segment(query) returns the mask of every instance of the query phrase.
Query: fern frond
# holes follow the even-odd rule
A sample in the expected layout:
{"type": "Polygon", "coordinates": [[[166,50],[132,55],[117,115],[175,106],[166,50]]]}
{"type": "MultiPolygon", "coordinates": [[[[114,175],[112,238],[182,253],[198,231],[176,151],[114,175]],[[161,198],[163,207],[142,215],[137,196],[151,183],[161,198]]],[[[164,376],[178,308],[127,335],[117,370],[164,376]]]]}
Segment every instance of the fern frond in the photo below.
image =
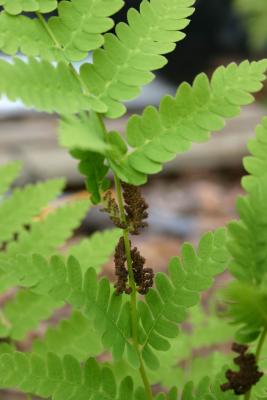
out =
{"type": "Polygon", "coordinates": [[[64,54],[62,54],[62,50],[56,47],[52,39],[44,28],[39,19],[35,18],[31,18],[23,15],[15,16],[3,11],[0,15],[0,48],[3,53],[14,56],[19,52],[30,57],[39,57],[44,60],[51,61],[65,61],[64,54]]]}
{"type": "Polygon", "coordinates": [[[49,19],[48,24],[54,35],[62,47],[65,55],[68,60],[78,61],[86,57],[89,51],[94,50],[102,46],[104,42],[103,33],[111,29],[114,24],[112,19],[108,17],[118,11],[123,6],[124,2],[121,0],[89,0],[85,2],[82,0],[61,1],[58,6],[58,16],[49,19]]]}
{"type": "Polygon", "coordinates": [[[41,212],[42,208],[46,206],[48,202],[52,200],[59,195],[64,185],[64,180],[52,180],[43,183],[39,183],[36,185],[29,185],[22,189],[15,189],[11,197],[6,199],[0,206],[0,242],[11,240],[15,233],[18,233],[25,224],[30,224],[33,217],[37,216],[41,212]]]}
{"type": "Polygon", "coordinates": [[[82,311],[85,316],[93,321],[95,327],[101,336],[104,347],[111,349],[115,359],[121,359],[126,352],[130,364],[134,367],[139,366],[139,360],[131,341],[130,304],[122,299],[122,296],[116,296],[110,286],[108,279],[104,278],[98,282],[96,272],[94,268],[89,268],[84,276],[80,266],[74,257],[70,257],[66,265],[61,257],[54,256],[49,264],[42,256],[34,256],[33,258],[21,257],[17,259],[17,270],[21,272],[20,286],[31,289],[25,293],[28,293],[43,297],[49,296],[50,299],[57,302],[65,302],[82,311]]]}
{"type": "Polygon", "coordinates": [[[100,354],[103,350],[99,334],[92,325],[92,324],[83,314],[76,310],[70,317],[69,319],[65,319],[60,322],[58,326],[49,328],[43,338],[33,341],[32,347],[32,351],[42,356],[52,352],[61,357],[67,354],[71,355],[80,361],[84,361],[90,357],[94,357],[100,354]]]}
{"type": "Polygon", "coordinates": [[[28,62],[24,62],[15,57],[12,64],[0,59],[0,94],[4,94],[12,101],[19,99],[28,107],[34,106],[38,111],[55,112],[63,114],[69,114],[91,109],[101,113],[106,112],[107,108],[103,102],[102,102],[89,92],[83,93],[81,88],[81,84],[66,63],[61,62],[54,66],[46,61],[40,61],[30,58],[28,62]]]}
{"type": "Polygon", "coordinates": [[[130,100],[139,94],[141,86],[150,82],[155,77],[150,71],[162,68],[168,60],[162,55],[174,50],[175,44],[186,36],[180,31],[186,27],[189,21],[185,18],[192,14],[194,10],[191,6],[195,0],[149,0],[142,0],[139,13],[136,9],[129,9],[127,17],[129,23],[119,23],[116,27],[116,35],[107,33],[104,37],[104,48],[96,50],[93,55],[93,64],[84,64],[81,68],[81,76],[91,92],[100,100],[106,104],[108,109],[107,116],[113,118],[119,117],[125,113],[125,107],[120,101],[130,100]]]}
{"type": "Polygon", "coordinates": [[[35,354],[27,354],[19,352],[15,352],[10,354],[7,353],[0,356],[0,385],[4,388],[17,388],[26,393],[30,393],[44,398],[48,398],[60,400],[88,399],[95,400],[116,400],[133,399],[133,383],[130,377],[126,377],[118,386],[111,370],[107,366],[102,367],[92,358],[86,361],[82,368],[78,361],[73,356],[67,355],[62,359],[58,357],[53,353],[49,353],[47,357],[43,358],[35,354]]]}
{"type": "Polygon", "coordinates": [[[120,229],[113,229],[94,233],[88,238],[83,240],[76,245],[71,246],[68,252],[68,256],[74,256],[79,262],[81,267],[84,272],[89,268],[87,267],[92,267],[98,272],[100,272],[100,268],[107,262],[109,258],[113,253],[116,245],[122,233],[120,229]]]}
{"type": "MultiPolygon", "coordinates": [[[[28,56],[39,56],[43,59],[50,61],[59,60],[79,61],[86,57],[89,51],[101,47],[104,41],[103,33],[112,28],[114,24],[112,19],[108,17],[118,11],[124,4],[122,0],[114,0],[111,2],[107,0],[89,0],[85,2],[81,0],[74,0],[70,1],[61,1],[58,5],[58,16],[52,17],[46,22],[36,18],[31,18],[21,15],[15,16],[9,14],[17,14],[21,11],[16,12],[2,13],[0,17],[0,47],[2,51],[8,54],[15,55],[19,50],[24,54],[28,56]],[[47,28],[44,26],[47,22],[47,28]]],[[[36,10],[31,11],[41,11],[36,2],[36,10]]],[[[28,8],[33,8],[33,4],[29,4],[28,8]]]]}
{"type": "Polygon", "coordinates": [[[25,11],[26,12],[35,12],[48,13],[56,9],[58,5],[58,1],[54,0],[0,0],[0,3],[9,14],[16,15],[21,13],[25,11]]]}
{"type": "Polygon", "coordinates": [[[140,341],[142,344],[142,354],[145,362],[149,368],[154,369],[158,368],[159,364],[155,351],[167,351],[170,347],[170,339],[175,338],[178,333],[176,324],[182,322],[186,316],[186,309],[197,304],[199,300],[199,293],[212,285],[214,276],[223,272],[227,264],[229,256],[226,246],[226,233],[224,229],[219,229],[213,233],[208,233],[201,238],[197,252],[194,249],[190,244],[184,244],[182,248],[182,259],[175,257],[170,260],[169,267],[169,277],[163,273],[158,273],[155,278],[156,288],[150,289],[149,293],[145,296],[145,302],[139,301],[139,310],[143,331],[140,332],[140,341]]]}
{"type": "Polygon", "coordinates": [[[12,183],[17,177],[21,169],[21,163],[17,162],[10,162],[12,163],[5,164],[0,166],[0,195],[5,193],[9,188],[12,183]]]}
{"type": "Polygon", "coordinates": [[[13,299],[6,303],[2,311],[0,321],[0,337],[8,337],[14,340],[23,340],[29,332],[37,328],[41,320],[45,320],[52,316],[56,309],[62,307],[64,303],[54,299],[48,295],[38,295],[30,291],[20,290],[13,299]]]}
{"type": "Polygon", "coordinates": [[[267,117],[264,117],[261,122],[256,129],[256,137],[249,140],[248,145],[248,149],[252,155],[244,157],[243,162],[245,168],[249,175],[243,177],[242,182],[242,186],[247,192],[251,192],[256,185],[261,182],[261,178],[265,178],[266,180],[267,170],[267,117]]]}
{"type": "MultiPolygon", "coordinates": [[[[55,252],[71,235],[74,229],[77,228],[90,207],[90,205],[87,200],[83,200],[70,203],[60,207],[48,214],[47,218],[31,222],[30,230],[22,230],[17,241],[11,242],[7,245],[5,252],[0,253],[0,267],[4,268],[1,262],[8,260],[10,264],[5,270],[8,274],[8,270],[12,275],[12,266],[13,258],[19,254],[31,255],[37,253],[44,256],[49,256],[55,252]]],[[[0,288],[1,284],[1,277],[0,280],[0,288]]]]}
{"type": "Polygon", "coordinates": [[[153,174],[159,172],[162,168],[162,164],[171,160],[179,153],[189,150],[193,142],[202,142],[208,139],[211,131],[217,131],[223,128],[225,118],[231,118],[239,114],[241,105],[250,104],[253,100],[251,93],[259,90],[262,86],[261,82],[265,79],[264,73],[267,68],[267,60],[257,62],[244,61],[239,66],[233,63],[226,67],[219,67],[214,73],[210,83],[205,73],[197,76],[192,86],[186,83],[181,84],[175,97],[167,96],[162,99],[159,110],[149,105],[144,111],[142,116],[135,115],[130,118],[127,128],[127,138],[129,145],[135,149],[128,157],[128,162],[133,169],[142,174],[153,174]]]}

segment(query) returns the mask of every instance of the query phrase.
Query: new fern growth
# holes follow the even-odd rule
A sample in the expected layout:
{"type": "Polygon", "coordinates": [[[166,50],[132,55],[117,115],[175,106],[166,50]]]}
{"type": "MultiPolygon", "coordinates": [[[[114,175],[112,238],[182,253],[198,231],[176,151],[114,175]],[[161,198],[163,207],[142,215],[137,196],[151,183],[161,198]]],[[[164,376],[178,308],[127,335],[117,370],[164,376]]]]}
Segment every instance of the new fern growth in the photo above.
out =
{"type": "Polygon", "coordinates": [[[65,205],[48,214],[44,219],[36,218],[46,204],[61,193],[64,181],[56,180],[16,189],[9,195],[4,195],[21,168],[15,163],[0,167],[0,244],[0,292],[10,294],[0,313],[0,388],[17,388],[25,393],[58,400],[179,400],[232,400],[242,394],[246,400],[266,397],[267,381],[262,365],[262,353],[267,332],[267,209],[267,119],[257,129],[257,137],[248,144],[251,155],[243,162],[248,173],[242,182],[247,194],[237,201],[240,220],[202,236],[196,248],[187,242],[182,246],[181,255],[170,259],[166,273],[154,273],[138,249],[131,244],[130,236],[138,234],[147,225],[148,207],[139,187],[147,181],[149,175],[157,173],[179,153],[188,151],[192,144],[207,141],[211,133],[223,129],[226,120],[239,114],[241,106],[254,102],[253,94],[261,89],[267,68],[267,60],[252,62],[247,61],[218,68],[210,79],[204,74],[197,75],[192,85],[182,83],[174,96],[164,96],[158,108],[148,105],[140,115],[133,115],[128,119],[124,135],[116,131],[109,131],[105,123],[107,118],[119,118],[127,111],[124,102],[139,95],[141,87],[154,79],[153,71],[163,67],[167,61],[166,55],[185,37],[184,31],[194,10],[194,0],[142,0],[139,10],[132,8],[128,11],[127,22],[119,22],[112,33],[108,32],[115,25],[111,17],[123,6],[123,0],[0,0],[3,10],[0,16],[0,50],[13,58],[0,61],[0,93],[13,101],[19,99],[26,105],[40,111],[59,113],[59,142],[77,161],[91,199],[65,205]],[[179,325],[186,320],[188,310],[199,304],[202,292],[211,287],[215,277],[227,269],[234,276],[225,293],[229,318],[238,326],[235,349],[241,354],[236,363],[241,370],[232,370],[230,354],[228,367],[218,362],[218,372],[209,379],[194,380],[181,387],[174,363],[169,377],[175,378],[169,388],[161,368],[177,353],[185,335],[179,335],[179,325]],[[70,236],[90,207],[100,203],[115,225],[115,229],[98,233],[69,248],[67,254],[57,254],[59,248],[70,236]],[[71,310],[64,320],[49,328],[43,337],[38,337],[26,351],[20,351],[20,342],[65,304],[71,310]],[[102,265],[114,253],[116,284],[98,275],[102,265]],[[152,392],[152,383],[158,383],[164,391],[159,393],[152,392]],[[92,51],[92,63],[86,61],[88,51],[92,51]],[[110,175],[114,178],[114,191],[110,190],[110,175]],[[246,352],[249,342],[257,343],[255,347],[246,352]],[[82,62],[79,71],[74,66],[73,61],[82,62]],[[25,56],[23,60],[17,56],[18,51],[25,56]],[[31,12],[34,18],[29,18],[25,12],[31,12]],[[118,378],[118,365],[123,365],[118,378]]]}

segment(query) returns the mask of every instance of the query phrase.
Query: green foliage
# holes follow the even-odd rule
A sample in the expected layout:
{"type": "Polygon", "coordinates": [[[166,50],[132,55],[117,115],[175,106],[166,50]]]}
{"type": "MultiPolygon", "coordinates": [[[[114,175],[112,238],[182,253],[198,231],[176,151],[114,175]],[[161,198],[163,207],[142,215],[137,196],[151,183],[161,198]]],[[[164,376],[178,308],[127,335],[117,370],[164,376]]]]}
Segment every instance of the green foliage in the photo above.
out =
{"type": "Polygon", "coordinates": [[[35,185],[29,185],[23,189],[15,189],[12,196],[1,203],[0,210],[0,242],[8,241],[13,238],[14,233],[19,233],[23,226],[30,223],[33,217],[37,216],[41,212],[42,208],[46,206],[48,202],[55,198],[61,191],[64,184],[64,180],[52,180],[54,181],[49,181],[35,185]]]}
{"type": "Polygon", "coordinates": [[[55,0],[0,0],[0,5],[3,5],[5,9],[8,13],[16,15],[24,11],[30,12],[31,11],[39,11],[43,13],[47,13],[52,11],[56,9],[57,7],[57,3],[59,3],[55,0]]]}
{"type": "Polygon", "coordinates": [[[0,358],[0,381],[1,387],[8,388],[16,387],[25,392],[31,393],[46,398],[48,397],[59,400],[74,399],[123,400],[133,398],[133,385],[130,378],[124,379],[118,386],[110,369],[106,367],[101,367],[95,360],[91,358],[81,367],[78,361],[72,355],[67,355],[62,359],[53,353],[49,353],[46,359],[34,354],[29,355],[19,352],[3,354],[0,358]],[[128,397],[124,396],[126,392],[128,397]]]}
{"type": "Polygon", "coordinates": [[[244,165],[246,169],[250,174],[244,178],[242,182],[247,194],[239,198],[237,202],[237,209],[240,216],[240,221],[234,221],[229,224],[229,247],[232,257],[230,265],[230,271],[236,276],[237,280],[234,284],[227,289],[227,297],[233,304],[231,305],[230,312],[234,322],[243,325],[238,333],[238,339],[246,342],[255,340],[267,322],[265,313],[267,300],[266,283],[267,266],[266,261],[266,248],[267,244],[266,227],[267,178],[265,165],[267,161],[267,156],[265,151],[267,130],[266,127],[266,119],[264,118],[261,125],[258,126],[256,132],[256,138],[250,141],[248,147],[253,155],[244,158],[244,165]]]}
{"type": "Polygon", "coordinates": [[[237,11],[240,14],[247,29],[248,34],[249,38],[249,42],[252,48],[256,50],[262,50],[265,46],[267,42],[267,28],[266,24],[267,12],[266,4],[265,0],[257,0],[253,1],[247,0],[235,0],[234,4],[237,11]]]}
{"type": "Polygon", "coordinates": [[[21,168],[21,164],[18,162],[12,162],[14,163],[5,164],[0,166],[0,195],[5,193],[9,188],[12,183],[17,177],[19,173],[21,168]]]}
{"type": "Polygon", "coordinates": [[[98,355],[104,350],[98,333],[91,323],[83,314],[78,311],[72,313],[69,319],[62,320],[58,326],[49,328],[45,334],[44,338],[35,340],[32,346],[32,351],[42,356],[44,356],[49,353],[55,353],[59,356],[62,357],[66,354],[71,355],[80,361],[86,361],[89,357],[93,357],[98,355]]]}
{"type": "Polygon", "coordinates": [[[241,105],[250,104],[254,98],[249,94],[259,90],[262,86],[260,82],[266,77],[262,74],[267,70],[267,60],[257,63],[245,61],[238,66],[233,63],[226,67],[219,67],[213,75],[210,84],[205,73],[197,76],[192,86],[186,83],[182,84],[178,89],[175,97],[167,96],[162,99],[159,110],[149,105],[140,116],[134,115],[129,119],[127,129],[127,138],[129,145],[135,149],[128,157],[128,161],[132,167],[140,173],[147,174],[153,174],[159,172],[162,168],[162,164],[173,159],[176,154],[189,150],[192,142],[202,142],[208,140],[211,132],[221,130],[224,126],[224,119],[233,117],[239,114],[241,105]]]}
{"type": "Polygon", "coordinates": [[[208,233],[201,238],[197,253],[190,244],[184,244],[181,251],[182,255],[181,261],[177,256],[169,261],[169,278],[163,273],[158,273],[155,280],[156,288],[149,291],[145,298],[145,302],[139,302],[139,309],[143,330],[141,337],[142,349],[142,354],[145,362],[149,368],[154,369],[159,366],[158,360],[154,353],[155,351],[167,351],[170,347],[169,339],[177,337],[178,332],[176,324],[182,322],[186,316],[186,309],[195,305],[199,302],[199,293],[207,289],[212,285],[214,276],[224,271],[226,267],[229,257],[228,253],[225,247],[226,237],[224,229],[219,229],[214,234],[208,233]]]}
{"type": "Polygon", "coordinates": [[[55,66],[46,61],[38,61],[33,58],[29,58],[28,62],[24,62],[18,58],[14,58],[13,64],[0,59],[0,93],[5,95],[12,101],[19,99],[28,107],[34,106],[38,111],[57,112],[62,114],[75,113],[83,110],[88,110],[92,108],[98,112],[106,112],[106,105],[90,93],[83,93],[78,80],[74,74],[66,64],[62,62],[55,66]],[[43,95],[39,96],[40,92],[43,95]]]}
{"type": "Polygon", "coordinates": [[[125,107],[119,102],[135,98],[140,92],[140,86],[149,83],[154,77],[151,71],[161,68],[166,64],[167,60],[163,55],[174,50],[176,42],[181,40],[186,36],[179,31],[183,29],[190,23],[186,18],[192,14],[194,10],[191,6],[195,0],[182,0],[178,2],[174,0],[153,0],[149,2],[145,0],[140,4],[140,12],[132,8],[127,13],[128,24],[120,22],[116,27],[116,34],[106,34],[103,48],[94,52],[93,57],[93,64],[84,64],[81,68],[81,76],[91,92],[107,105],[108,109],[107,116],[113,118],[118,117],[125,113],[125,107]]]}
{"type": "MultiPolygon", "coordinates": [[[[156,273],[154,287],[141,297],[152,284],[153,272],[144,267],[144,261],[138,250],[131,248],[129,236],[132,213],[141,225],[146,217],[147,205],[135,187],[120,184],[142,185],[150,174],[156,173],[179,153],[188,151],[192,143],[207,141],[211,132],[222,130],[226,120],[239,114],[241,106],[249,104],[254,100],[252,94],[261,89],[267,67],[267,61],[234,63],[216,70],[209,81],[205,74],[198,75],[191,86],[186,83],[180,85],[175,96],[164,96],[158,108],[147,106],[141,116],[133,115],[127,122],[125,135],[106,129],[103,117],[116,118],[125,114],[126,106],[122,103],[139,95],[141,87],[154,79],[153,71],[163,67],[167,61],[166,56],[185,35],[182,31],[188,24],[194,0],[142,0],[139,10],[132,8],[127,12],[127,23],[119,22],[112,33],[107,33],[113,26],[111,16],[123,6],[123,0],[0,0],[5,9],[0,16],[0,51],[14,57],[19,51],[27,57],[24,61],[16,57],[9,61],[0,60],[0,93],[13,101],[19,99],[27,106],[41,111],[58,113],[60,118],[59,141],[77,160],[91,199],[67,204],[44,216],[38,215],[48,203],[62,192],[63,180],[57,180],[29,186],[4,196],[21,168],[17,162],[0,167],[0,243],[3,250],[0,255],[0,292],[8,296],[0,312],[0,340],[11,343],[0,343],[0,387],[18,389],[29,394],[57,400],[87,399],[98,400],[234,400],[233,391],[222,392],[219,385],[225,381],[225,371],[216,378],[227,356],[218,353],[195,358],[194,351],[208,344],[215,346],[232,338],[234,326],[228,328],[211,318],[207,325],[202,314],[191,311],[191,338],[184,329],[187,311],[200,302],[200,294],[212,286],[215,276],[221,274],[228,265],[236,280],[227,286],[228,315],[239,328],[237,339],[247,343],[261,334],[256,352],[262,369],[265,365],[259,358],[267,330],[266,260],[267,238],[266,206],[267,202],[267,119],[258,127],[256,137],[249,145],[252,156],[245,158],[244,165],[250,176],[243,178],[243,186],[247,193],[237,203],[240,221],[231,222],[229,226],[203,235],[196,250],[186,242],[181,249],[181,257],[173,257],[168,264],[168,273],[156,273]],[[68,248],[65,256],[53,255],[70,236],[91,206],[102,202],[103,194],[109,187],[108,173],[115,175],[116,196],[107,207],[115,224],[123,229],[99,232],[68,248]],[[68,316],[63,320],[44,324],[47,328],[42,338],[35,339],[30,351],[24,353],[13,350],[32,332],[64,306],[68,316]],[[116,295],[108,278],[96,276],[115,249],[116,276],[130,296],[116,295]],[[92,64],[83,63],[78,73],[71,62],[85,59],[92,49],[92,64]],[[154,397],[151,390],[151,382],[163,385],[154,397]],[[182,371],[181,364],[191,358],[193,363],[182,371]],[[113,360],[110,366],[95,361],[92,356],[105,361],[113,360]],[[32,19],[23,14],[28,11],[35,13],[32,19]],[[57,9],[53,17],[42,15],[57,9]],[[134,390],[133,381],[143,384],[134,390]],[[118,379],[118,367],[123,379],[118,379]]],[[[266,378],[253,393],[254,400],[266,395],[266,378]]],[[[252,399],[247,392],[246,400],[252,399]]]]}

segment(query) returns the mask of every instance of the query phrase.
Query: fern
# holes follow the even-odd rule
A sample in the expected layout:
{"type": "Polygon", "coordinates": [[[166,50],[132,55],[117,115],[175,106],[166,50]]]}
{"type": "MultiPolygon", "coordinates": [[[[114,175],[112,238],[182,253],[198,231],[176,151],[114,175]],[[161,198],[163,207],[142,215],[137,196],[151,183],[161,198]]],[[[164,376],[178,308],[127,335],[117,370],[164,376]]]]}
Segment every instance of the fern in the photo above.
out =
{"type": "Polygon", "coordinates": [[[67,354],[71,355],[80,361],[84,361],[90,357],[94,357],[102,353],[103,349],[98,332],[94,328],[91,323],[82,313],[75,311],[68,320],[62,320],[58,326],[49,328],[44,337],[45,338],[34,340],[32,347],[32,351],[42,356],[44,356],[49,353],[54,353],[61,357],[67,354]]]}
{"type": "Polygon", "coordinates": [[[3,5],[6,11],[11,14],[18,14],[24,11],[30,12],[31,11],[39,11],[43,13],[47,13],[52,11],[56,9],[57,7],[57,3],[59,3],[55,0],[0,0],[0,5],[3,5]]]}
{"type": "Polygon", "coordinates": [[[1,165],[0,168],[0,195],[5,193],[9,188],[11,184],[17,177],[20,171],[21,167],[20,163],[18,162],[8,163],[10,164],[1,165]]]}
{"type": "Polygon", "coordinates": [[[162,68],[166,63],[166,58],[162,55],[174,50],[176,42],[182,40],[185,35],[179,31],[188,25],[187,17],[193,13],[194,9],[190,7],[195,0],[160,0],[153,0],[149,2],[145,0],[141,2],[140,12],[131,8],[128,13],[128,24],[120,23],[116,26],[116,34],[105,34],[104,48],[94,52],[92,65],[84,64],[81,68],[81,76],[90,91],[106,104],[108,109],[107,116],[113,118],[121,116],[125,111],[125,107],[119,102],[129,100],[137,96],[140,91],[140,86],[148,83],[155,77],[150,71],[162,68]]]}
{"type": "MultiPolygon", "coordinates": [[[[104,39],[102,34],[112,28],[113,24],[112,18],[107,18],[116,12],[123,6],[123,0],[117,0],[110,2],[106,0],[91,0],[87,2],[80,0],[73,0],[71,1],[63,1],[58,4],[58,16],[48,18],[47,30],[41,15],[39,14],[39,18],[31,19],[25,16],[16,16],[6,13],[2,13],[0,17],[1,26],[0,30],[1,34],[1,47],[4,52],[8,54],[15,55],[19,50],[24,54],[28,56],[40,56],[48,61],[59,60],[80,60],[86,57],[89,51],[102,46],[104,39]],[[74,15],[75,22],[70,20],[70,15],[74,15]]],[[[44,4],[36,4],[39,2],[34,1],[35,4],[29,5],[27,11],[35,11],[44,12],[44,4]]],[[[6,5],[6,10],[11,14],[17,14],[21,12],[18,5],[16,9],[14,4],[12,10],[6,5]]],[[[50,1],[50,5],[52,8],[54,2],[57,6],[57,2],[50,1]]]]}
{"type": "Polygon", "coordinates": [[[116,245],[121,234],[121,230],[117,229],[108,230],[101,232],[97,232],[88,238],[83,240],[76,245],[71,246],[68,252],[68,256],[74,256],[79,262],[83,271],[87,270],[88,266],[93,267],[99,273],[101,268],[108,260],[108,259],[113,252],[116,245]]]}
{"type": "Polygon", "coordinates": [[[46,61],[40,61],[30,58],[28,62],[24,62],[15,57],[12,64],[0,59],[0,94],[4,94],[12,101],[19,99],[28,107],[34,106],[38,111],[55,112],[65,114],[78,112],[82,109],[87,110],[91,108],[98,112],[105,112],[107,108],[104,103],[88,92],[83,93],[78,79],[66,64],[62,62],[55,66],[46,61]],[[38,95],[42,92],[42,96],[38,95]]]}
{"type": "Polygon", "coordinates": [[[205,290],[213,284],[213,276],[224,271],[229,257],[225,245],[226,238],[224,230],[218,230],[214,234],[210,233],[203,236],[199,244],[198,252],[196,253],[191,245],[185,244],[182,249],[182,262],[177,258],[170,259],[169,268],[170,279],[163,273],[156,274],[156,289],[151,289],[146,296],[145,301],[139,303],[139,310],[143,328],[145,332],[144,336],[141,340],[143,346],[142,353],[144,360],[149,368],[154,369],[158,367],[159,363],[154,353],[155,350],[160,351],[165,351],[170,348],[170,344],[169,340],[177,336],[178,332],[176,325],[184,320],[186,315],[186,309],[193,306],[199,302],[199,292],[205,290]]]}
{"type": "Polygon", "coordinates": [[[45,183],[40,183],[37,185],[30,185],[23,189],[16,189],[11,198],[7,198],[1,205],[0,210],[0,242],[11,240],[14,233],[18,233],[24,225],[29,224],[34,216],[37,216],[46,204],[60,193],[64,184],[64,180],[55,180],[53,181],[49,181],[45,183]]]}
{"type": "MultiPolygon", "coordinates": [[[[202,142],[208,140],[210,131],[217,131],[223,128],[225,118],[233,117],[240,113],[240,105],[252,103],[253,98],[249,93],[257,91],[262,87],[260,82],[265,78],[263,74],[267,68],[267,61],[258,62],[249,64],[246,60],[238,66],[234,63],[225,68],[220,66],[213,75],[210,84],[205,74],[198,75],[194,82],[192,87],[186,82],[179,87],[175,98],[168,96],[164,97],[160,104],[159,110],[151,106],[147,107],[141,116],[134,115],[130,118],[127,128],[127,138],[129,145],[135,149],[128,157],[128,163],[140,174],[153,174],[159,172],[162,168],[162,164],[173,159],[177,153],[187,151],[190,147],[192,142],[202,142]]],[[[115,171],[120,172],[120,162],[115,171]]],[[[126,179],[122,168],[122,179],[126,179]]]]}
{"type": "Polygon", "coordinates": [[[46,358],[42,358],[34,354],[28,355],[19,352],[15,352],[11,354],[3,354],[0,359],[1,379],[0,377],[1,386],[6,388],[13,387],[18,388],[27,393],[32,393],[46,398],[50,397],[53,399],[73,399],[77,398],[84,399],[115,400],[133,399],[133,385],[131,379],[127,378],[122,381],[118,388],[111,370],[106,367],[100,367],[94,359],[89,359],[82,368],[77,360],[73,357],[68,355],[61,359],[52,352],[46,358]]]}

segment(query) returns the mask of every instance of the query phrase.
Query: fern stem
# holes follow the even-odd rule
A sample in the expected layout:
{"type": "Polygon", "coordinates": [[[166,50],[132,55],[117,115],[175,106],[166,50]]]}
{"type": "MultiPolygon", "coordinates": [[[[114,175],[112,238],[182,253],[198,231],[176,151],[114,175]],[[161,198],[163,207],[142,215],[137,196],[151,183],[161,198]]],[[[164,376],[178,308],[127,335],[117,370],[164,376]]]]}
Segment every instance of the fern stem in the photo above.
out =
{"type": "MultiPolygon", "coordinates": [[[[129,237],[129,232],[127,228],[123,230],[125,250],[127,261],[127,265],[129,276],[129,283],[132,290],[131,297],[131,317],[133,340],[133,344],[135,348],[139,358],[140,363],[139,372],[143,382],[146,394],[148,400],[153,400],[153,396],[150,385],[140,351],[139,347],[138,338],[138,329],[137,306],[137,293],[132,266],[131,251],[131,247],[129,237]]],[[[124,207],[122,192],[121,183],[118,177],[114,174],[115,185],[117,198],[120,212],[121,221],[124,223],[126,222],[126,217],[124,207]]]]}
{"type": "Polygon", "coordinates": [[[42,14],[38,12],[36,12],[36,15],[40,21],[42,25],[46,31],[53,41],[55,45],[56,48],[61,49],[62,49],[61,45],[60,44],[57,40],[53,32],[50,28],[42,14]]]}
{"type": "MultiPolygon", "coordinates": [[[[267,336],[267,325],[262,332],[258,343],[257,346],[255,355],[256,359],[257,364],[258,363],[263,346],[267,336]]],[[[244,395],[244,400],[250,400],[252,390],[251,392],[251,390],[244,395]]]]}

